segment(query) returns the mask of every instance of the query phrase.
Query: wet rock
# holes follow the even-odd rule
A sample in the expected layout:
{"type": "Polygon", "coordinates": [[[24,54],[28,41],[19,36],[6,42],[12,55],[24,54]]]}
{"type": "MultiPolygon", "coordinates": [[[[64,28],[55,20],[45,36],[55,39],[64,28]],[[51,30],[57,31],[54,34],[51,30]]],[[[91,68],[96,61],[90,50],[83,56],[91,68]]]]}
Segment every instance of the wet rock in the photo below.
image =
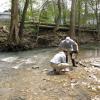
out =
{"type": "Polygon", "coordinates": [[[39,69],[39,66],[35,66],[33,67],[31,68],[33,69],[39,69]]]}
{"type": "Polygon", "coordinates": [[[96,67],[100,67],[100,62],[93,62],[95,63],[92,63],[90,64],[96,67]]]}
{"type": "Polygon", "coordinates": [[[93,74],[91,74],[90,76],[89,74],[89,79],[92,79],[94,81],[98,81],[97,77],[93,74]]]}
{"type": "Polygon", "coordinates": [[[91,89],[92,91],[96,91],[97,90],[95,86],[91,86],[91,89]]]}
{"type": "Polygon", "coordinates": [[[88,86],[91,85],[87,82],[82,82],[80,83],[84,86],[88,86]]]}
{"type": "Polygon", "coordinates": [[[72,83],[77,83],[77,80],[76,79],[72,79],[71,82],[72,83]]]}
{"type": "Polygon", "coordinates": [[[26,100],[25,97],[21,97],[17,96],[19,97],[13,97],[9,100],[26,100]]]}
{"type": "Polygon", "coordinates": [[[99,95],[95,95],[97,96],[91,98],[91,100],[100,100],[100,96],[99,95]]]}
{"type": "Polygon", "coordinates": [[[48,69],[44,69],[43,71],[48,71],[48,69]]]}

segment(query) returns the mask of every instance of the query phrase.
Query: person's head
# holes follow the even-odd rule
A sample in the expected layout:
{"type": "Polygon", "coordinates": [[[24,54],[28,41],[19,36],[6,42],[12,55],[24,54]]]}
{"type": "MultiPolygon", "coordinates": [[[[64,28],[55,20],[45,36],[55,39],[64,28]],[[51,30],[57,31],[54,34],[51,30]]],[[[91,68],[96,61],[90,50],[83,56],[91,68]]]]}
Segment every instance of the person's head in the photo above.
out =
{"type": "Polygon", "coordinates": [[[70,38],[71,37],[66,37],[66,40],[69,40],[70,38]]]}
{"type": "Polygon", "coordinates": [[[65,40],[67,42],[69,42],[71,38],[70,37],[66,37],[65,40]]]}
{"type": "Polygon", "coordinates": [[[67,36],[65,39],[67,41],[69,41],[71,38],[67,36]]]}

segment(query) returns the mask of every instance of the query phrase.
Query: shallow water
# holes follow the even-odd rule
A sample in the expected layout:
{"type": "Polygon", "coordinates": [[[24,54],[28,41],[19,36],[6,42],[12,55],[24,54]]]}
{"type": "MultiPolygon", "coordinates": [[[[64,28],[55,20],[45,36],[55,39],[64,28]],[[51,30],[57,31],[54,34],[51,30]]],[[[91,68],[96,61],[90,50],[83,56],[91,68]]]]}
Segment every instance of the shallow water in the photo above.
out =
{"type": "MultiPolygon", "coordinates": [[[[0,53],[0,100],[100,100],[100,94],[99,96],[100,90],[100,69],[98,68],[92,67],[92,66],[88,68],[89,67],[82,67],[80,66],[62,75],[55,75],[47,73],[51,70],[51,69],[49,65],[49,62],[53,55],[58,52],[57,49],[58,48],[48,48],[46,49],[38,49],[27,51],[20,52],[0,53]]],[[[97,58],[100,57],[100,51],[99,49],[91,50],[81,49],[79,53],[79,57],[78,60],[85,59],[89,58],[89,59],[93,58],[97,58]]]]}

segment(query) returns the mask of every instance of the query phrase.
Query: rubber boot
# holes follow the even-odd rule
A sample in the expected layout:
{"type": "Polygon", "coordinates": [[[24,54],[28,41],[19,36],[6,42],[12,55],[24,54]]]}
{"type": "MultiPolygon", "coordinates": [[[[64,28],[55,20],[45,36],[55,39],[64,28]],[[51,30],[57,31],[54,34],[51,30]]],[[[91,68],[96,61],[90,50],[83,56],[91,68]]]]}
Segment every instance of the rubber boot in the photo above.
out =
{"type": "Polygon", "coordinates": [[[77,67],[74,59],[72,59],[72,61],[73,67],[77,67]]]}

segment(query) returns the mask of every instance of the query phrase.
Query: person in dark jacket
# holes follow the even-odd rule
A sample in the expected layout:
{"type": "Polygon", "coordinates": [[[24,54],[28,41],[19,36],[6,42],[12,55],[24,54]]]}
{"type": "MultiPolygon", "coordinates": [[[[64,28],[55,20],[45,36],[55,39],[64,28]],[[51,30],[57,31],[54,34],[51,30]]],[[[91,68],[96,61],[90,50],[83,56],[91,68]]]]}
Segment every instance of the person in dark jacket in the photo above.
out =
{"type": "Polygon", "coordinates": [[[75,59],[77,58],[78,52],[79,50],[78,45],[74,40],[69,37],[66,37],[65,40],[62,40],[59,45],[59,48],[62,49],[67,49],[70,53],[71,60],[74,67],[76,67],[75,59]]]}

